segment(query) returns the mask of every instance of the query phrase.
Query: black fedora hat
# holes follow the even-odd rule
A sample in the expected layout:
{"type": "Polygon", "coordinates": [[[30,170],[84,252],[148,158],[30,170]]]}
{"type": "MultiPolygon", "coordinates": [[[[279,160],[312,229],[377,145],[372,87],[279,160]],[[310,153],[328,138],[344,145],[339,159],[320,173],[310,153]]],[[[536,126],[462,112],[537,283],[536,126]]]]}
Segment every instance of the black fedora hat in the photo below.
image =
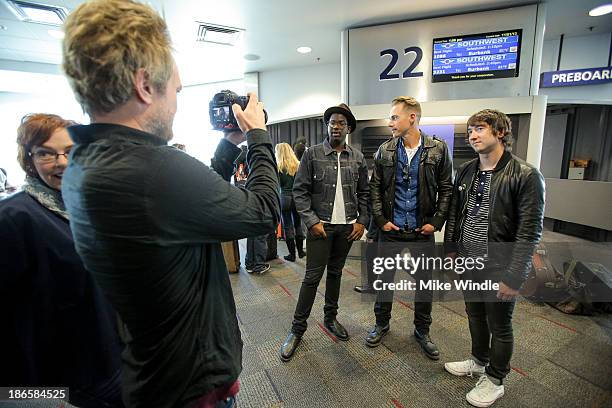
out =
{"type": "Polygon", "coordinates": [[[336,113],[344,115],[347,119],[348,125],[351,129],[349,133],[354,131],[356,128],[356,120],[349,107],[346,104],[342,103],[340,104],[329,108],[325,110],[324,115],[324,121],[327,125],[332,114],[336,113]]]}

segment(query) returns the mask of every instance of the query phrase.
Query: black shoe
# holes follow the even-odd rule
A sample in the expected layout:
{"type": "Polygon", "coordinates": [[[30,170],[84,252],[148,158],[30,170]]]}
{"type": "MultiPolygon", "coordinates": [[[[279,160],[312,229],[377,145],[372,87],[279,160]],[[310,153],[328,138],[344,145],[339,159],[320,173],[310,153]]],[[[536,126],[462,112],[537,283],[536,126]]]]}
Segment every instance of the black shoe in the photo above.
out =
{"type": "Polygon", "coordinates": [[[335,319],[332,321],[325,321],[324,324],[328,331],[332,333],[335,337],[339,339],[339,340],[346,341],[349,339],[349,335],[344,327],[335,319]]]}
{"type": "Polygon", "coordinates": [[[287,337],[287,338],[281,347],[280,352],[280,357],[282,361],[287,362],[291,360],[295,351],[297,347],[301,341],[301,336],[297,336],[292,332],[290,332],[287,337]]]}
{"type": "Polygon", "coordinates": [[[259,274],[263,274],[269,270],[270,268],[270,264],[265,263],[256,266],[253,268],[253,272],[251,273],[259,274]]]}
{"type": "Polygon", "coordinates": [[[353,290],[359,293],[371,294],[375,293],[375,291],[372,287],[365,285],[356,285],[353,290]]]}
{"type": "Polygon", "coordinates": [[[426,356],[433,360],[439,360],[440,356],[439,350],[437,346],[433,343],[428,333],[426,334],[422,334],[415,328],[414,333],[417,342],[421,347],[426,356]]]}
{"type": "Polygon", "coordinates": [[[370,331],[366,337],[366,345],[370,347],[376,347],[380,344],[382,339],[390,329],[389,323],[384,326],[377,325],[370,331]]]}
{"type": "Polygon", "coordinates": [[[296,261],[296,257],[295,254],[290,254],[282,257],[284,258],[284,259],[291,262],[295,262],[296,261]]]}

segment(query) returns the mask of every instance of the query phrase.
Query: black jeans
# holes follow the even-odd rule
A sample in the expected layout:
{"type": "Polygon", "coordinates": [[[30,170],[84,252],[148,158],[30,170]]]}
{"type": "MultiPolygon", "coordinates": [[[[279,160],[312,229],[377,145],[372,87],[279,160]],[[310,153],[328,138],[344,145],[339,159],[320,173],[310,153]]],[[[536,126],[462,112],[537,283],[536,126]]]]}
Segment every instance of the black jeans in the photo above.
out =
{"type": "MultiPolygon", "coordinates": [[[[466,311],[468,315],[469,325],[472,341],[472,356],[482,365],[487,365],[486,370],[487,374],[502,381],[510,371],[510,362],[513,351],[513,339],[512,316],[516,301],[503,302],[496,299],[496,292],[485,292],[480,295],[488,298],[482,302],[466,302],[466,311]]],[[[475,296],[474,292],[470,292],[473,300],[475,296]]]]}
{"type": "Polygon", "coordinates": [[[307,328],[307,320],[310,314],[316,295],[317,289],[326,267],[327,271],[324,309],[325,321],[331,321],[335,319],[337,314],[342,272],[348,253],[352,245],[352,241],[346,240],[353,228],[352,224],[324,224],[324,228],[327,235],[327,239],[315,237],[308,233],[307,242],[307,257],[305,275],[301,287],[292,325],[292,332],[298,336],[302,336],[307,328]]]}
{"type": "Polygon", "coordinates": [[[247,238],[247,249],[245,257],[245,265],[247,269],[251,269],[265,264],[265,260],[267,252],[267,238],[269,234],[253,237],[247,238]]]}
{"type": "MultiPolygon", "coordinates": [[[[421,290],[417,289],[415,292],[414,323],[416,329],[422,334],[428,334],[430,326],[432,322],[431,314],[432,308],[432,300],[433,294],[431,290],[421,290]]],[[[405,242],[424,243],[431,242],[432,254],[434,249],[434,239],[432,234],[428,236],[418,233],[403,233],[395,231],[386,232],[381,230],[380,235],[382,243],[387,242],[405,242]]],[[[386,326],[390,321],[393,302],[385,301],[381,300],[384,296],[387,300],[390,295],[388,290],[385,295],[379,294],[374,307],[374,311],[376,316],[376,325],[381,326],[386,326]]],[[[424,270],[420,270],[413,275],[417,283],[417,288],[420,280],[424,280],[431,279],[431,271],[424,270]]],[[[392,271],[388,280],[393,282],[395,271],[392,271]]]]}
{"type": "Polygon", "coordinates": [[[304,239],[304,235],[301,226],[301,219],[299,214],[297,211],[293,197],[291,193],[284,193],[281,195],[282,221],[283,228],[285,235],[285,239],[288,240],[296,238],[304,239]]]}

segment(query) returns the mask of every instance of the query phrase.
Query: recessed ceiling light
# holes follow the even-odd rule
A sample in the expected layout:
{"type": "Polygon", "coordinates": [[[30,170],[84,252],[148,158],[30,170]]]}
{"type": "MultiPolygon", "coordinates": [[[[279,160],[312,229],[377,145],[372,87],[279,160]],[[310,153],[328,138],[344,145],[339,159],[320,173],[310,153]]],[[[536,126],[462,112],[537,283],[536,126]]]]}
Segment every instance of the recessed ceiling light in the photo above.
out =
{"type": "Polygon", "coordinates": [[[260,56],[255,54],[247,54],[242,57],[246,60],[251,61],[255,61],[260,59],[260,56]]]}
{"type": "Polygon", "coordinates": [[[589,15],[594,17],[597,16],[602,16],[607,14],[612,13],[612,3],[607,3],[594,8],[589,11],[589,15]]]}
{"type": "Polygon", "coordinates": [[[311,52],[312,51],[311,47],[303,46],[297,48],[297,52],[298,52],[302,54],[306,54],[311,52]]]}
{"type": "Polygon", "coordinates": [[[68,10],[63,7],[51,5],[41,4],[15,0],[7,0],[10,10],[22,21],[52,25],[61,26],[68,14],[68,10]]]}
{"type": "Polygon", "coordinates": [[[0,31],[4,31],[8,30],[8,27],[4,25],[0,25],[0,31]]]}
{"type": "Polygon", "coordinates": [[[52,37],[58,39],[63,39],[65,35],[63,31],[50,29],[52,30],[47,30],[48,34],[52,37]]]}

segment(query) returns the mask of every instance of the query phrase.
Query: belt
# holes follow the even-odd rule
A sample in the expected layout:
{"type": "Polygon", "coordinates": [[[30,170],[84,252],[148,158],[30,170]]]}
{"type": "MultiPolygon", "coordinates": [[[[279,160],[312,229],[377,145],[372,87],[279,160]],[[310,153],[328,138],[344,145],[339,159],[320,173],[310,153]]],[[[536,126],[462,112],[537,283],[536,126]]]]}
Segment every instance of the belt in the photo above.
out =
{"type": "Polygon", "coordinates": [[[416,234],[420,231],[415,230],[417,229],[404,228],[400,228],[400,230],[398,230],[398,233],[407,234],[416,234]]]}

